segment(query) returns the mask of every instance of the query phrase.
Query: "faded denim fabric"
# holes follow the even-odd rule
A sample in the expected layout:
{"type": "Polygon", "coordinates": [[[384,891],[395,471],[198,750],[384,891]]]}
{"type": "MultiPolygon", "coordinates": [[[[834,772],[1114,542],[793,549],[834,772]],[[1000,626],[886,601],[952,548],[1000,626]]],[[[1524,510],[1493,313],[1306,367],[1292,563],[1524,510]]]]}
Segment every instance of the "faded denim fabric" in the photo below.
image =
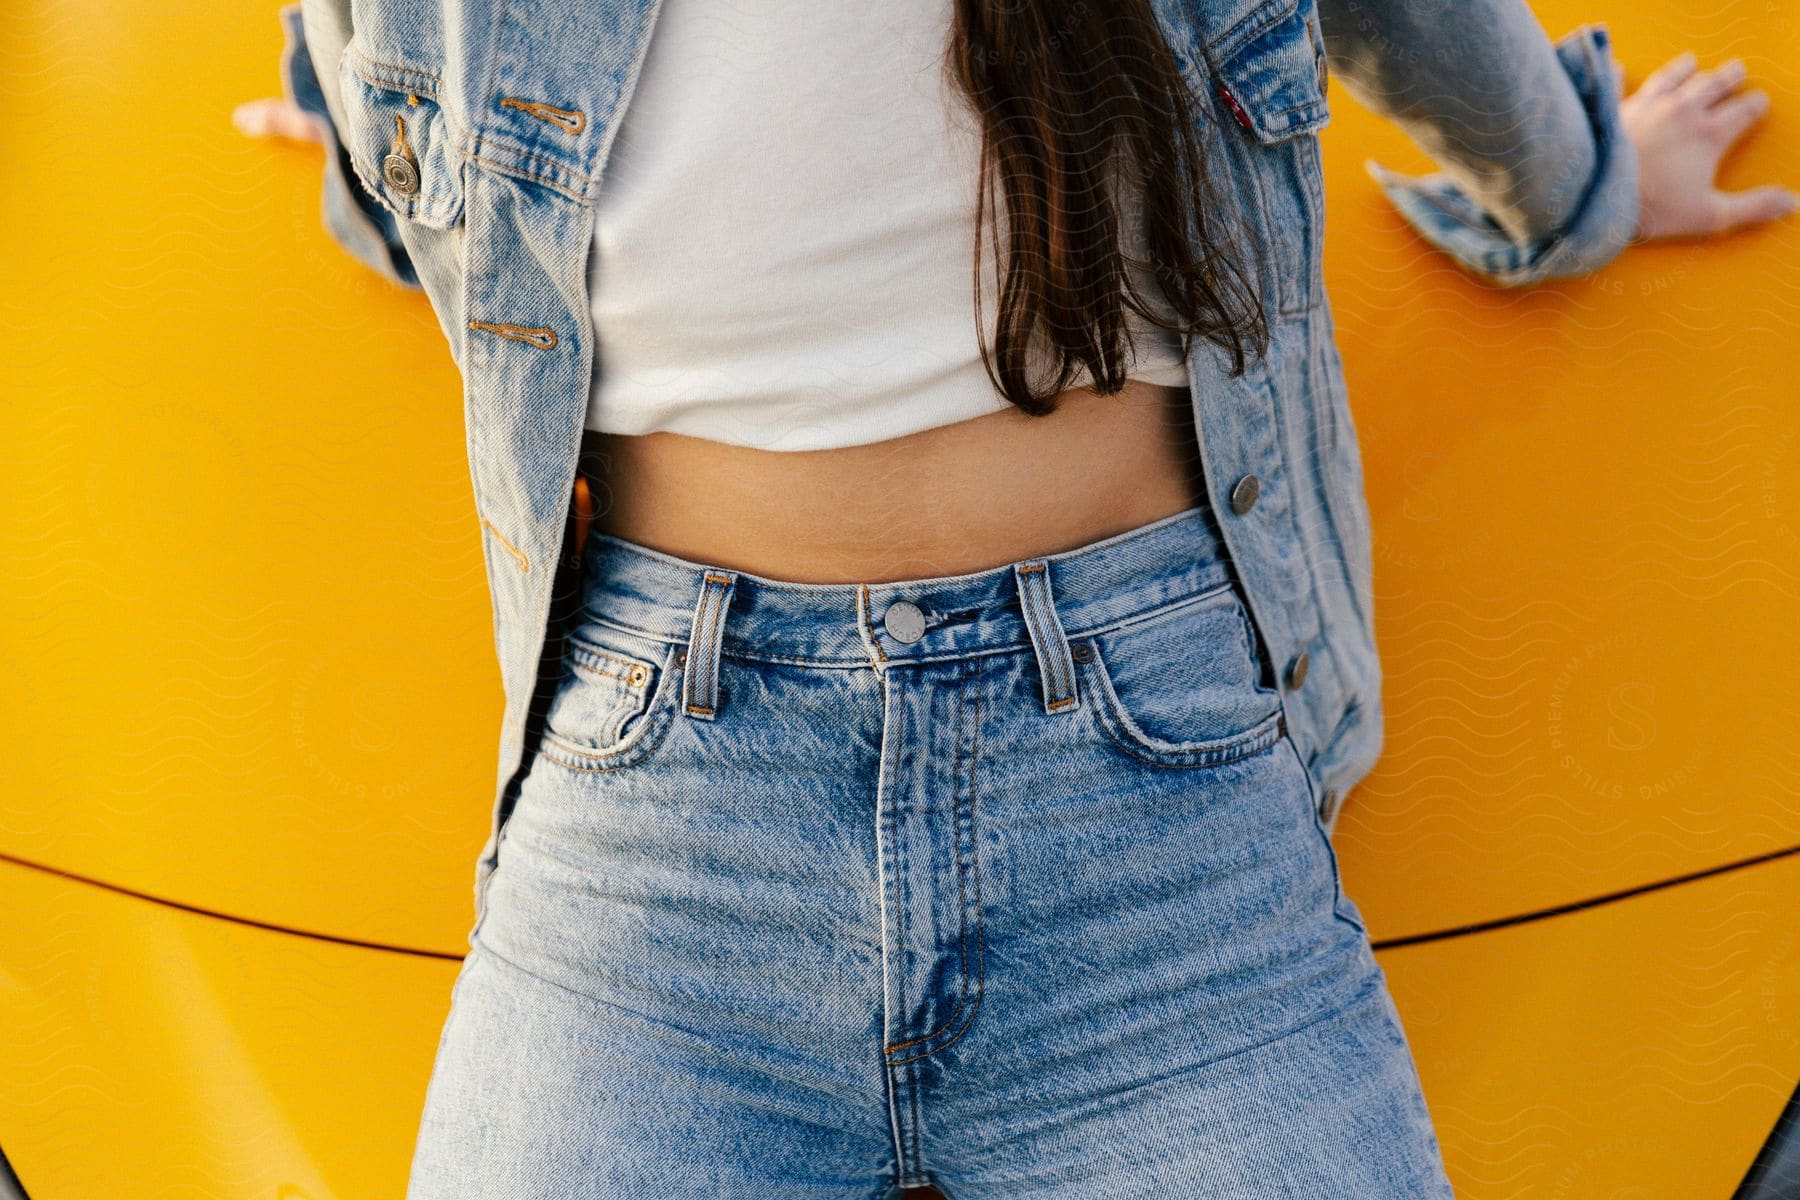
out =
{"type": "Polygon", "coordinates": [[[299,3],[290,4],[278,10],[285,38],[280,64],[285,98],[307,112],[322,117],[326,151],[321,213],[326,229],[349,253],[393,282],[418,290],[421,286],[399,233],[399,219],[361,187],[350,182],[355,171],[342,143],[306,45],[299,3]]]}
{"type": "MultiPolygon", "coordinates": [[[[1636,220],[1636,162],[1621,130],[1606,38],[1593,26],[1554,47],[1523,0],[1155,0],[1165,34],[1197,97],[1205,160],[1235,197],[1272,330],[1270,351],[1234,379],[1219,348],[1203,340],[1189,352],[1189,381],[1210,499],[1285,706],[1288,733],[1332,828],[1342,796],[1373,767],[1382,746],[1381,678],[1373,625],[1371,539],[1360,456],[1322,275],[1323,194],[1317,133],[1329,123],[1327,88],[1333,72],[1446,163],[1444,178],[1384,182],[1402,214],[1467,266],[1506,284],[1594,269],[1623,248],[1636,220]]],[[[428,293],[462,373],[470,464],[494,610],[496,644],[506,698],[490,833],[474,870],[477,905],[531,757],[558,669],[563,611],[572,596],[568,511],[596,354],[586,286],[594,208],[610,147],[653,27],[659,0],[543,0],[527,9],[458,0],[302,0],[282,11],[290,36],[284,71],[294,100],[329,116],[336,133],[326,184],[325,223],[351,252],[388,277],[428,293]]]]}
{"type": "Polygon", "coordinates": [[[717,1200],[882,1200],[929,1181],[955,1200],[1097,1200],[1204,1196],[1212,1200],[1449,1200],[1451,1188],[1407,1039],[1355,902],[1345,893],[1312,782],[1288,727],[1291,696],[1265,681],[1268,664],[1209,510],[1200,506],[1076,549],[964,575],[863,585],[789,583],[677,557],[604,534],[586,543],[585,583],[538,747],[507,825],[438,1048],[409,1174],[408,1200],[717,1200]]]}

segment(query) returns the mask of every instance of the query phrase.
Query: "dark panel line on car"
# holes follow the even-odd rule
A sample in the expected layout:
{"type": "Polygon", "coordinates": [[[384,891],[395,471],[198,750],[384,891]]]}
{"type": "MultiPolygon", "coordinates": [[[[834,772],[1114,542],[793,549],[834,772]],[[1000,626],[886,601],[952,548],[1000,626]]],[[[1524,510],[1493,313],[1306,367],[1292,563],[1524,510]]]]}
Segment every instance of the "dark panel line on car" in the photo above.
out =
{"type": "Polygon", "coordinates": [[[1370,940],[1374,949],[1381,950],[1463,936],[1527,923],[1620,901],[1633,896],[1677,886],[1713,876],[1744,869],[1767,862],[1800,854],[1799,844],[1737,861],[1580,900],[1501,918],[1416,934],[1370,940]]]}
{"type": "MultiPolygon", "coordinates": [[[[1800,854],[1800,844],[1733,862],[1576,901],[1501,918],[1416,934],[1370,940],[1375,951],[1453,938],[1524,924],[1623,900],[1630,897],[1680,885],[1800,854]]],[[[317,932],[244,917],[165,898],[0,852],[1,861],[195,914],[280,933],[395,953],[453,961],[462,960],[464,953],[424,949],[317,932]]]]}
{"type": "Polygon", "coordinates": [[[464,954],[396,945],[387,943],[328,934],[248,918],[166,898],[0,852],[0,861],[151,902],[162,906],[243,925],[306,938],[408,955],[460,962],[464,954]]]}

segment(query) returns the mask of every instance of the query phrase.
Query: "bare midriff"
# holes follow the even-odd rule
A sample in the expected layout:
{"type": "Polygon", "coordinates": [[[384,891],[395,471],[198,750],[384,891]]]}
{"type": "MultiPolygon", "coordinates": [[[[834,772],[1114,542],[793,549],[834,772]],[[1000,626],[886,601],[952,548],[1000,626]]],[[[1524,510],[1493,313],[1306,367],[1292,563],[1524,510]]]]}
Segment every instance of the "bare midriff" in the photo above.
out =
{"type": "Polygon", "coordinates": [[[591,528],[696,562],[793,582],[874,583],[968,573],[1082,546],[1206,502],[1187,389],[1133,381],[1111,397],[1080,388],[1061,394],[1051,415],[1032,418],[1017,407],[879,442],[827,450],[769,451],[665,432],[638,436],[585,432],[581,461],[597,510],[591,528]]]}

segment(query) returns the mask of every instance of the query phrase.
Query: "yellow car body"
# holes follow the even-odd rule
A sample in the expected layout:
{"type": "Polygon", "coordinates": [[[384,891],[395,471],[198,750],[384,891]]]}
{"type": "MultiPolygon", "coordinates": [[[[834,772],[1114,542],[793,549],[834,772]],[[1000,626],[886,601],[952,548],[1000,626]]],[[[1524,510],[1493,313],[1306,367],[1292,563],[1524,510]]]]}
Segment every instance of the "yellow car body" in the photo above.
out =
{"type": "MultiPolygon", "coordinates": [[[[6,438],[1,439],[0,712],[11,735],[0,768],[0,1147],[30,1200],[193,1197],[317,1200],[399,1196],[465,932],[474,856],[485,833],[501,702],[454,368],[424,297],[388,286],[331,244],[318,219],[318,149],[243,138],[227,119],[237,101],[276,90],[273,9],[14,1],[0,42],[0,114],[13,186],[4,188],[6,438]]],[[[1337,89],[1323,147],[1328,191],[1327,271],[1366,464],[1388,715],[1385,758],[1346,802],[1336,845],[1407,1027],[1459,1196],[1729,1200],[1800,1081],[1800,390],[1800,227],[1789,222],[1715,241],[1637,246],[1595,277],[1507,293],[1477,282],[1419,240],[1381,196],[1361,160],[1428,171],[1424,154],[1337,89]]],[[[1778,5],[1728,5],[1700,21],[1670,0],[1600,12],[1561,1],[1535,4],[1551,34],[1601,18],[1636,74],[1689,46],[1707,63],[1740,54],[1776,104],[1724,178],[1739,187],[1791,168],[1800,120],[1800,18],[1778,5]]]]}

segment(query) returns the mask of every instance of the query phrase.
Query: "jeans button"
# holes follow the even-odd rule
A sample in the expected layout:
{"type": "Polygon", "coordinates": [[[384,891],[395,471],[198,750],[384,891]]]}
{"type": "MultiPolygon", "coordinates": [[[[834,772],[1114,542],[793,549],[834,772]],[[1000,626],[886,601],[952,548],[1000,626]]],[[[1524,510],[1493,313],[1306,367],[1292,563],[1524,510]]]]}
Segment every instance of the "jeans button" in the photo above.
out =
{"type": "Polygon", "coordinates": [[[900,643],[913,643],[923,636],[925,625],[923,613],[916,605],[906,601],[897,601],[885,610],[883,621],[887,633],[900,643]]]}
{"type": "Polygon", "coordinates": [[[1260,482],[1254,474],[1246,474],[1238,480],[1231,490],[1229,497],[1232,510],[1239,515],[1246,514],[1254,506],[1260,491],[1260,482]]]}
{"type": "Polygon", "coordinates": [[[403,195],[414,195],[419,189],[420,183],[417,169],[413,161],[403,155],[396,153],[388,153],[383,160],[382,168],[384,180],[394,191],[403,195]]]}
{"type": "Polygon", "coordinates": [[[1308,654],[1304,651],[1300,651],[1290,662],[1287,673],[1288,684],[1291,689],[1297,689],[1303,684],[1309,664],[1308,654]]]}

